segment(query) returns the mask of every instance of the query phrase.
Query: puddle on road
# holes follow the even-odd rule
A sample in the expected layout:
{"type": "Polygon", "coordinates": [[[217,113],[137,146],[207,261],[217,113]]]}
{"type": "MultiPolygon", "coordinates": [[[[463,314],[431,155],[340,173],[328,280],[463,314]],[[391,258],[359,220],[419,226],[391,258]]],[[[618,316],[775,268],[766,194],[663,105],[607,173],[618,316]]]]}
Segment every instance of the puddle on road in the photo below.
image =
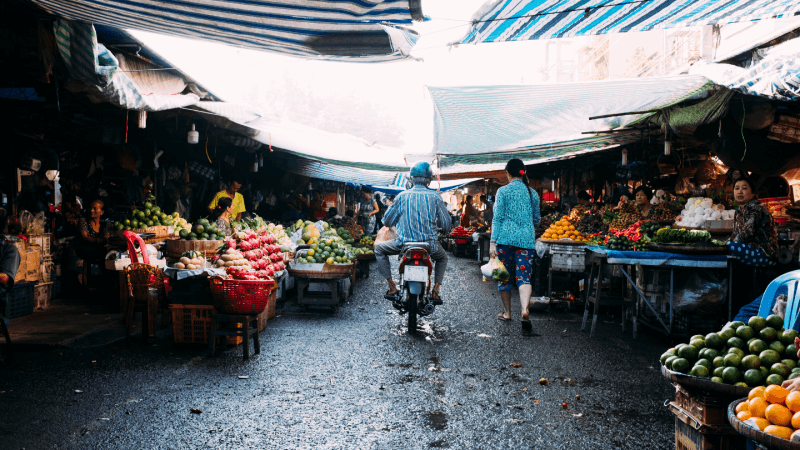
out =
{"type": "Polygon", "coordinates": [[[438,440],[428,444],[429,449],[430,448],[450,448],[450,446],[446,441],[442,440],[438,440]]]}
{"type": "Polygon", "coordinates": [[[447,428],[447,422],[448,422],[446,413],[437,410],[426,414],[427,425],[431,428],[435,430],[443,430],[447,428]]]}

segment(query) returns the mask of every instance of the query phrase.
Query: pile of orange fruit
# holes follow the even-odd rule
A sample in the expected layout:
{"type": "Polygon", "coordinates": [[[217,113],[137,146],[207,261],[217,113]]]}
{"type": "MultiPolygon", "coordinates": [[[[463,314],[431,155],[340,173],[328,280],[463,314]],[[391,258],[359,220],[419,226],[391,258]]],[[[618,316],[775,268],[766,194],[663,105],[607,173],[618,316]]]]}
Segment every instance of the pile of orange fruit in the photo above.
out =
{"type": "Polygon", "coordinates": [[[793,439],[795,435],[800,436],[800,392],[791,392],[778,385],[771,385],[766,387],[760,386],[751,390],[748,396],[748,400],[741,403],[736,407],[737,418],[752,426],[759,428],[762,432],[789,440],[793,439]]]}
{"type": "Polygon", "coordinates": [[[575,241],[585,241],[588,239],[579,231],[577,231],[575,225],[570,221],[568,216],[563,216],[560,220],[552,224],[540,237],[543,239],[551,239],[555,240],[562,239],[569,239],[575,241]]]}

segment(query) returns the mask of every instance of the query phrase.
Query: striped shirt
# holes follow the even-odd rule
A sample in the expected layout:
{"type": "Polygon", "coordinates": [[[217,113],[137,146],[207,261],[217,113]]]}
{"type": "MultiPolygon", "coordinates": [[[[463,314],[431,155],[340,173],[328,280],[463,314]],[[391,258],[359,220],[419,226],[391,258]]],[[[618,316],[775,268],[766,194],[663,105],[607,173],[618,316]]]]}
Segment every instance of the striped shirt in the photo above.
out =
{"type": "Polygon", "coordinates": [[[398,238],[396,242],[400,245],[409,242],[425,242],[431,245],[431,251],[435,252],[438,248],[438,231],[448,233],[452,227],[452,221],[443,200],[437,192],[421,185],[415,185],[414,187],[399,194],[384,215],[383,222],[386,227],[396,226],[398,238]]]}

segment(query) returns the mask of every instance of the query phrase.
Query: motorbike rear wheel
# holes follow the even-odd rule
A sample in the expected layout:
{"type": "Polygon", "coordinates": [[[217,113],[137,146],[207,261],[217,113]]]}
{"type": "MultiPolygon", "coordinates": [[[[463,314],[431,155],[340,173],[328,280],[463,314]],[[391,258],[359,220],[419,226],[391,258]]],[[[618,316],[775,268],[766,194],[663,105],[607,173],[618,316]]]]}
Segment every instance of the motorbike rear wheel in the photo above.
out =
{"type": "Polygon", "coordinates": [[[408,317],[408,332],[412,334],[416,333],[417,329],[418,302],[419,295],[408,293],[407,298],[407,302],[406,306],[408,317]]]}

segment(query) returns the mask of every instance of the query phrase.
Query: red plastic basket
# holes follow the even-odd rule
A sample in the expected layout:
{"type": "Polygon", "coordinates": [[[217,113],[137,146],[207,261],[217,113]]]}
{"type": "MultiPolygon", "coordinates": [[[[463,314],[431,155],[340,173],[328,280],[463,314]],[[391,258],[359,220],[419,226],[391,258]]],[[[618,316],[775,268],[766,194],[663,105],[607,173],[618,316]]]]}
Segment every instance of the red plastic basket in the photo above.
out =
{"type": "Polygon", "coordinates": [[[228,314],[255,315],[260,314],[268,305],[270,294],[275,285],[274,280],[261,280],[257,281],[241,280],[230,280],[217,277],[210,278],[210,288],[212,297],[216,307],[221,313],[228,314]]]}

